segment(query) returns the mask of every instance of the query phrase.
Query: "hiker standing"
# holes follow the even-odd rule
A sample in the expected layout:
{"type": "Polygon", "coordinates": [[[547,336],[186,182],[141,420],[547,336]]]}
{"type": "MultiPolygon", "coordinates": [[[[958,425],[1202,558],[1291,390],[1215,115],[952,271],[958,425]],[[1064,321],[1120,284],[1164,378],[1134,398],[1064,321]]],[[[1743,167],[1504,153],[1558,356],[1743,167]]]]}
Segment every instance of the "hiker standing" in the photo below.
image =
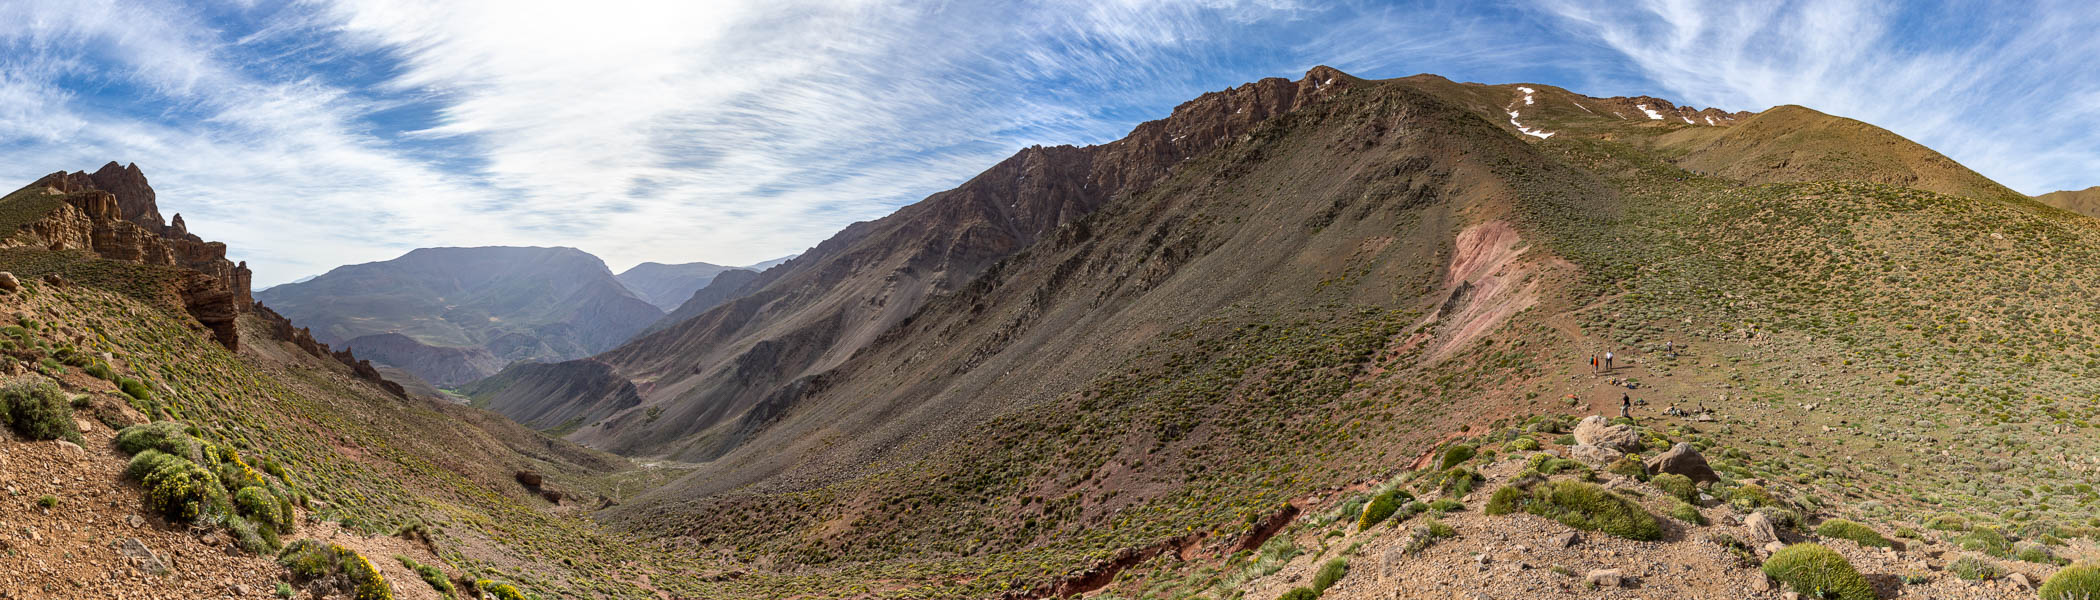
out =
{"type": "Polygon", "coordinates": [[[1591,366],[1593,375],[1598,372],[1599,364],[1599,359],[1594,353],[1589,356],[1589,366],[1591,366]]]}
{"type": "Polygon", "coordinates": [[[1604,355],[1604,371],[1609,372],[1614,370],[1614,354],[1608,350],[1604,355]]]}
{"type": "Polygon", "coordinates": [[[1632,405],[1632,402],[1629,394],[1622,394],[1621,416],[1630,419],[1630,409],[1632,405]]]}

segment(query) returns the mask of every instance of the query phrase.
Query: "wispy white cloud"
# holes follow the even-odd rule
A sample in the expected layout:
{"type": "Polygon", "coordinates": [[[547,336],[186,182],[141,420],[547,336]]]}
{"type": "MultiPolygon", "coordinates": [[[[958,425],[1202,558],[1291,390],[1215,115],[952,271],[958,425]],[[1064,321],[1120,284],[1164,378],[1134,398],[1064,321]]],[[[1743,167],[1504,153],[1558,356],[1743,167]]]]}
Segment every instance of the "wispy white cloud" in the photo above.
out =
{"type": "Polygon", "coordinates": [[[0,179],[25,181],[49,170],[91,168],[111,159],[140,162],[162,193],[164,212],[182,211],[199,234],[226,241],[268,284],[430,245],[528,244],[581,246],[619,267],[644,260],[746,263],[799,250],[845,226],[954,185],[1024,145],[1107,142],[1198,93],[1327,63],[1368,77],[1437,72],[1468,81],[1552,83],[1599,94],[1646,93],[1734,109],[1796,103],[1867,120],[1920,140],[2026,192],[2073,186],[2098,163],[2088,133],[2100,103],[2076,61],[2094,54],[2091,14],[2072,4],[2023,6],[1953,35],[1928,30],[1951,20],[1902,5],[1805,1],[1768,7],[1656,1],[1623,6],[1571,2],[1535,7],[1450,1],[1302,3],[1280,0],[1054,0],[1018,3],[780,0],[546,2],[343,0],[196,6],[167,2],[17,0],[1,5],[0,62],[0,179]]]}

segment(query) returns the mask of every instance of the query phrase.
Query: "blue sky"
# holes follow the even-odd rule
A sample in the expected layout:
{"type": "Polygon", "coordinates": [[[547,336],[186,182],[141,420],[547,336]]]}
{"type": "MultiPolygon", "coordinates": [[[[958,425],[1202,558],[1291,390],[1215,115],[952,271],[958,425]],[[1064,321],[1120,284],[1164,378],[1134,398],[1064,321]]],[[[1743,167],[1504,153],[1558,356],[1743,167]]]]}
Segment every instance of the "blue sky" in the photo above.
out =
{"type": "Polygon", "coordinates": [[[436,245],[570,245],[596,253],[618,270],[641,261],[747,264],[804,249],[852,221],[871,219],[958,183],[1025,145],[1105,143],[1197,94],[1269,76],[1296,77],[1319,63],[1373,79],[1432,71],[1461,81],[1547,83],[1598,96],[1645,94],[1738,111],[1794,103],[1874,123],[1920,141],[2024,193],[2100,185],[2100,71],[2100,10],[2085,2],[2023,3],[1583,1],[1414,3],[1253,1],[937,2],[755,0],[435,3],[352,0],[202,2],[11,0],[0,4],[0,42],[0,181],[27,182],[49,171],[91,169],[111,160],[140,163],[160,193],[163,214],[180,212],[199,235],[227,242],[263,286],[436,245]]]}

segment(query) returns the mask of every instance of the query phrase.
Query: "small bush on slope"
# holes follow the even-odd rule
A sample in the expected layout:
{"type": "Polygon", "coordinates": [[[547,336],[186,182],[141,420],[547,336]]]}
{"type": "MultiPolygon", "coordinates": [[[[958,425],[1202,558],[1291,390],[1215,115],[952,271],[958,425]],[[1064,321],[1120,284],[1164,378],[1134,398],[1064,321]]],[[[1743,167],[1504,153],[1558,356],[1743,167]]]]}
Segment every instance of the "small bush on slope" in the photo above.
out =
{"type": "Polygon", "coordinates": [[[1395,490],[1380,494],[1364,507],[1359,522],[1359,529],[1367,529],[1380,523],[1393,515],[1399,508],[1401,503],[1413,500],[1412,496],[1403,491],[1395,490]]]}
{"type": "Polygon", "coordinates": [[[309,539],[302,539],[286,547],[279,555],[278,561],[302,582],[342,574],[350,583],[355,600],[393,600],[392,592],[374,565],[367,559],[353,550],[334,544],[325,544],[309,539]]]}
{"type": "Polygon", "coordinates": [[[1312,586],[1314,591],[1323,593],[1341,579],[1348,572],[1348,562],[1346,558],[1335,558],[1324,564],[1315,575],[1312,586]]]}
{"type": "Polygon", "coordinates": [[[1279,596],[1278,600],[1315,600],[1319,597],[1319,593],[1307,587],[1298,587],[1290,590],[1279,596]]]}
{"type": "Polygon", "coordinates": [[[446,600],[454,600],[457,596],[457,590],[448,578],[436,567],[420,563],[406,556],[396,555],[395,558],[405,566],[413,571],[446,600]]]}
{"type": "Polygon", "coordinates": [[[1890,541],[1872,529],[1862,524],[1844,519],[1832,519],[1826,521],[1817,528],[1816,532],[1819,536],[1850,540],[1863,546],[1886,548],[1892,545],[1890,541]]]}
{"type": "Polygon", "coordinates": [[[1458,466],[1475,456],[1476,452],[1474,446],[1463,444],[1449,446],[1443,453],[1439,470],[1449,470],[1458,466]]]}
{"type": "Polygon", "coordinates": [[[145,505],[172,520],[190,522],[211,513],[224,502],[224,492],[213,475],[209,471],[186,459],[171,457],[140,479],[145,491],[145,505]]]}
{"type": "Polygon", "coordinates": [[[2045,581],[2039,591],[2039,600],[2100,600],[2100,566],[2089,564],[2081,564],[2062,569],[2045,581]]]}
{"type": "Polygon", "coordinates": [[[1807,598],[1829,598],[1839,600],[1876,600],[1877,596],[1871,585],[1838,553],[1818,544],[1802,543],[1786,547],[1773,555],[1762,567],[1765,574],[1789,586],[1796,592],[1807,598]]]}
{"type": "Polygon", "coordinates": [[[1949,565],[1946,570],[1963,579],[1972,580],[1987,580],[1994,579],[2003,575],[2003,570],[1994,563],[1973,555],[1961,557],[1949,565]]]}
{"type": "Polygon", "coordinates": [[[1687,502],[1696,500],[1698,491],[1694,483],[1687,476],[1667,473],[1651,476],[1649,483],[1669,494],[1687,502]]]}
{"type": "Polygon", "coordinates": [[[1668,511],[1670,516],[1679,520],[1697,525],[1705,525],[1709,522],[1694,506],[1681,500],[1676,500],[1668,511]]]}
{"type": "Polygon", "coordinates": [[[149,448],[193,461],[201,459],[200,444],[188,431],[188,427],[181,423],[172,421],[162,421],[127,427],[118,433],[114,443],[120,451],[135,455],[149,448]]]}
{"type": "Polygon", "coordinates": [[[1486,506],[1486,515],[1501,515],[1521,511],[1549,518],[1578,529],[1599,531],[1633,540],[1658,540],[1663,534],[1655,518],[1633,502],[1617,496],[1594,484],[1568,480],[1556,480],[1527,486],[1507,486],[1496,491],[1486,506]]]}
{"type": "Polygon", "coordinates": [[[0,419],[17,434],[32,440],[64,439],[77,444],[84,442],[73,421],[72,409],[66,395],[50,380],[34,377],[13,380],[0,386],[0,419]]]}
{"type": "Polygon", "coordinates": [[[2011,544],[2003,534],[1991,527],[1978,527],[1965,534],[1954,539],[1955,543],[1964,550],[1982,552],[1993,556],[2004,557],[2009,555],[2011,550],[2011,544]]]}

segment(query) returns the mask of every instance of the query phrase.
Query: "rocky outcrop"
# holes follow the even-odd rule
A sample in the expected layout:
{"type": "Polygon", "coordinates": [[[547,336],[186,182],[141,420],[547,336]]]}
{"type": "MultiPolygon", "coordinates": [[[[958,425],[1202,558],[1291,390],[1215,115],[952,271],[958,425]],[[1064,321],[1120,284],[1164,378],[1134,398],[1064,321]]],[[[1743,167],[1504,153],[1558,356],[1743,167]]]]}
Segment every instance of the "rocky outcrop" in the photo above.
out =
{"type": "Polygon", "coordinates": [[[1680,442],[1667,451],[1647,460],[1645,465],[1651,473],[1670,473],[1684,476],[1691,479],[1694,483],[1716,482],[1720,479],[1704,458],[1688,443],[1680,442]]]}
{"type": "Polygon", "coordinates": [[[1612,425],[1602,416],[1593,415],[1583,419],[1576,427],[1573,434],[1578,444],[1595,446],[1622,452],[1636,451],[1640,448],[1639,434],[1631,427],[1623,425],[1612,425]]]}
{"type": "Polygon", "coordinates": [[[250,312],[265,324],[272,338],[283,340],[310,355],[318,358],[335,360],[350,368],[353,375],[374,384],[401,398],[407,398],[408,394],[403,386],[385,378],[369,361],[357,359],[350,350],[334,351],[326,344],[315,340],[307,328],[295,326],[287,319],[266,306],[258,304],[252,306],[250,312]]]}
{"type": "Polygon", "coordinates": [[[252,274],[245,264],[227,260],[225,244],[205,241],[187,231],[179,214],[172,226],[163,223],[151,188],[138,166],[110,163],[95,172],[53,173],[30,185],[42,189],[46,196],[58,196],[61,201],[40,217],[22,225],[5,240],[4,246],[89,251],[104,259],[184,269],[174,284],[183,307],[229,349],[239,346],[233,320],[253,304],[251,289],[252,274]]]}

